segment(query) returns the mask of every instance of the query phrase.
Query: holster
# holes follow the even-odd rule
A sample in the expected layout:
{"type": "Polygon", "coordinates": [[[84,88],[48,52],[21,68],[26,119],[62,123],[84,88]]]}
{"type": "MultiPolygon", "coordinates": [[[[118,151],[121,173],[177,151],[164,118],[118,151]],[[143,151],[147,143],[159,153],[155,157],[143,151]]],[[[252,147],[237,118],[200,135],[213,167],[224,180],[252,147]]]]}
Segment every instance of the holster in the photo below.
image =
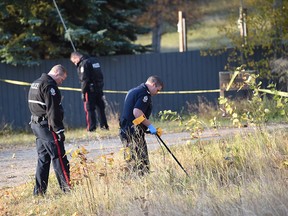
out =
{"type": "Polygon", "coordinates": [[[39,124],[42,126],[48,126],[48,120],[44,117],[42,117],[31,115],[31,120],[30,124],[31,122],[39,124]]]}

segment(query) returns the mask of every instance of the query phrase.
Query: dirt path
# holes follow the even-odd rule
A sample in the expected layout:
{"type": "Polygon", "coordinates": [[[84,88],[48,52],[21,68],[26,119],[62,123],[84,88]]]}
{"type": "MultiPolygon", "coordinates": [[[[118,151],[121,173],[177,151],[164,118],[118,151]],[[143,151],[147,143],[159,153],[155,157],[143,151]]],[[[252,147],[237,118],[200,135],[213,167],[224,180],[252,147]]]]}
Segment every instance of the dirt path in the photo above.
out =
{"type": "MultiPolygon", "coordinates": [[[[10,150],[4,150],[0,151],[0,188],[12,187],[34,180],[34,173],[36,168],[37,156],[35,148],[31,147],[31,148],[20,149],[10,150]]],[[[88,158],[94,158],[99,155],[117,151],[122,147],[121,143],[118,137],[114,138],[111,138],[99,140],[94,139],[83,141],[76,143],[67,143],[65,146],[66,150],[75,149],[79,146],[83,146],[89,151],[88,158]]],[[[205,130],[201,136],[201,139],[212,139],[219,138],[237,133],[244,133],[251,132],[255,131],[255,128],[249,127],[247,128],[235,128],[215,130],[205,130]]],[[[191,140],[189,132],[182,132],[184,133],[163,134],[161,138],[168,145],[174,145],[185,144],[189,140],[191,140]]],[[[154,136],[147,135],[146,138],[149,150],[159,147],[159,144],[154,136]]],[[[288,128],[288,125],[278,125],[276,126],[269,126],[268,129],[288,128]]]]}

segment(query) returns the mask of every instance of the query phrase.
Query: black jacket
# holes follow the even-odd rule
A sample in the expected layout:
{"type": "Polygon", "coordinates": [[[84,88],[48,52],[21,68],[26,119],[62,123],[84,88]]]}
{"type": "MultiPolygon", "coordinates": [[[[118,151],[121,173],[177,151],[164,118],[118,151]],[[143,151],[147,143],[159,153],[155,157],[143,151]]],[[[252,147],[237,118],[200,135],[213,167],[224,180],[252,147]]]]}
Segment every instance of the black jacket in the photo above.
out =
{"type": "Polygon", "coordinates": [[[29,107],[30,111],[33,116],[43,117],[47,119],[50,127],[53,131],[58,133],[64,131],[64,127],[63,122],[64,113],[63,108],[61,104],[61,94],[58,88],[57,84],[54,79],[47,74],[43,73],[40,78],[39,78],[32,83],[29,91],[28,100],[29,107]]]}
{"type": "Polygon", "coordinates": [[[96,92],[99,93],[103,94],[103,86],[104,88],[103,75],[101,69],[100,64],[96,58],[95,57],[91,57],[83,56],[77,65],[77,70],[80,82],[81,82],[81,90],[83,94],[91,92],[91,90],[96,92]]]}

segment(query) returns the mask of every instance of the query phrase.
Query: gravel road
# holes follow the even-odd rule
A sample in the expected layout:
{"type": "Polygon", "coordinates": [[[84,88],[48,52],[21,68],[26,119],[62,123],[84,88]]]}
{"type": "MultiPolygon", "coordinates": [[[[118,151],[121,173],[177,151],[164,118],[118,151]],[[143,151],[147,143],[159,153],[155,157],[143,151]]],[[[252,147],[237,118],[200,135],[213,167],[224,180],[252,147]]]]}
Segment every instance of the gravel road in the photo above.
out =
{"type": "MultiPolygon", "coordinates": [[[[0,150],[0,168],[1,172],[0,177],[0,188],[12,187],[34,180],[34,175],[37,161],[37,157],[36,148],[32,147],[24,148],[4,150],[0,150]]],[[[75,143],[66,143],[65,146],[67,152],[70,148],[75,149],[79,146],[84,146],[89,152],[87,156],[89,158],[94,158],[100,155],[119,151],[122,146],[120,139],[117,137],[113,138],[110,138],[98,140],[93,139],[79,142],[75,143]]],[[[169,140],[169,143],[165,143],[168,145],[172,144],[182,144],[186,142],[189,137],[189,133],[177,133],[175,134],[163,134],[162,137],[163,141],[169,140]]],[[[155,137],[150,135],[146,135],[146,138],[149,150],[155,149],[159,145],[155,137]]],[[[53,171],[53,167],[51,163],[51,171],[53,171]]]]}

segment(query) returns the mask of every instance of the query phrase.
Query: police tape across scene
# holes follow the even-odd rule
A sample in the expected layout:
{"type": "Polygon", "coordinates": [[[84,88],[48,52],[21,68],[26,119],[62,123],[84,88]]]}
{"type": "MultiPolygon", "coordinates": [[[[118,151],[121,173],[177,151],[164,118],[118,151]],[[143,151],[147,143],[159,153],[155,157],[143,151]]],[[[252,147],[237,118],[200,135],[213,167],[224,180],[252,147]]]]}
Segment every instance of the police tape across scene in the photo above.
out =
{"type": "MultiPolygon", "coordinates": [[[[213,90],[200,90],[182,91],[167,91],[159,92],[159,94],[190,94],[205,93],[209,93],[220,92],[220,89],[215,89],[213,90]]],[[[284,97],[288,97],[288,93],[287,92],[277,91],[272,91],[268,89],[259,89],[259,91],[265,93],[269,94],[282,96],[284,97]]],[[[11,84],[16,85],[29,86],[32,84],[30,83],[21,81],[5,79],[0,79],[0,81],[11,84]]],[[[60,87],[58,88],[62,90],[73,91],[79,91],[80,93],[81,89],[80,88],[64,87],[60,87]]],[[[107,90],[102,91],[106,93],[112,93],[125,94],[129,91],[121,91],[107,90]]]]}

